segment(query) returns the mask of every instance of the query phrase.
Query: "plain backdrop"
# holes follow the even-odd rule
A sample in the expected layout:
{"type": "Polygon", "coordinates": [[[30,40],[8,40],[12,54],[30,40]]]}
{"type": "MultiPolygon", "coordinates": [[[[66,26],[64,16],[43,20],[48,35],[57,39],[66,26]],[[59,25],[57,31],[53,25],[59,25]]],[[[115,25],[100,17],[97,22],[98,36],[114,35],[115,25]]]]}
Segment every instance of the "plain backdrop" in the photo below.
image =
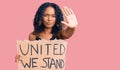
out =
{"type": "Polygon", "coordinates": [[[76,15],[78,21],[78,25],[74,34],[68,41],[68,45],[66,57],[67,64],[66,66],[66,70],[120,70],[120,1],[118,0],[0,0],[0,48],[0,70],[17,70],[17,64],[15,63],[16,47],[16,41],[19,40],[28,40],[28,37],[29,33],[33,31],[33,22],[34,16],[38,8],[42,3],[47,2],[52,2],[57,3],[60,7],[65,6],[71,7],[76,15]]]}

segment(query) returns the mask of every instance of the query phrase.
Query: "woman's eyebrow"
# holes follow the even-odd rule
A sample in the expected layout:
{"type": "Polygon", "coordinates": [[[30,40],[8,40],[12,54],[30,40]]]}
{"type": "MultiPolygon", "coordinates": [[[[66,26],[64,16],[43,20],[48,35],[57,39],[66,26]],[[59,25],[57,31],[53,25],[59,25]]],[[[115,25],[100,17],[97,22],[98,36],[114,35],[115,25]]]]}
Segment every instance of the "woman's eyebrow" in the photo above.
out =
{"type": "Polygon", "coordinates": [[[55,14],[54,14],[44,13],[44,15],[57,15],[55,14]]]}

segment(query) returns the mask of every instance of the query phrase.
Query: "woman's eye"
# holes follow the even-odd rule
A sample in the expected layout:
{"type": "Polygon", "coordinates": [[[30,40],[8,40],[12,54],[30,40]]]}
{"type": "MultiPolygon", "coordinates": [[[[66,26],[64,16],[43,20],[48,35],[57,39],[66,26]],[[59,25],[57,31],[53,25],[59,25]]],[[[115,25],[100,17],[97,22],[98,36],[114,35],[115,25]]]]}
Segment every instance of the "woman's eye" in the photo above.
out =
{"type": "Polygon", "coordinates": [[[46,15],[42,15],[45,17],[49,16],[45,14],[46,15]]]}
{"type": "Polygon", "coordinates": [[[54,15],[52,15],[52,17],[57,17],[54,15]]]}
{"type": "Polygon", "coordinates": [[[42,16],[47,17],[56,17],[56,15],[51,15],[45,14],[42,16]]]}

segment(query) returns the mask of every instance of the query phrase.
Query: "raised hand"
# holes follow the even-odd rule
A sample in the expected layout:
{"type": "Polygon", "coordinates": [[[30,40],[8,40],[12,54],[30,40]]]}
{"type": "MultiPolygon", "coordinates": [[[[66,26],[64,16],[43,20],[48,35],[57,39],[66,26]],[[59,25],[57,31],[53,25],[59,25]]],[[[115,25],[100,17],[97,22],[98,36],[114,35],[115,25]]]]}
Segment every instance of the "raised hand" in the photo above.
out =
{"type": "Polygon", "coordinates": [[[72,28],[76,27],[78,23],[75,15],[72,9],[67,7],[63,6],[62,11],[66,20],[67,21],[61,21],[61,23],[62,23],[68,27],[72,28]]]}

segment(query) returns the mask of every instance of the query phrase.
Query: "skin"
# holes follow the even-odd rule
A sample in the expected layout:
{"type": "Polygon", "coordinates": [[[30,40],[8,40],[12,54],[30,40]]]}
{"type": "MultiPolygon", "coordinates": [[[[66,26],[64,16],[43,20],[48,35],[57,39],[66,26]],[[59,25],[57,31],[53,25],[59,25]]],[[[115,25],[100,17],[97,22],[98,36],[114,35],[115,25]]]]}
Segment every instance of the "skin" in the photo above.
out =
{"type": "MultiPolygon", "coordinates": [[[[76,27],[78,23],[75,15],[71,8],[69,8],[65,6],[63,6],[62,11],[66,21],[62,21],[60,22],[64,25],[65,29],[64,29],[60,32],[61,34],[64,38],[65,39],[67,39],[71,37],[74,32],[76,27]]],[[[56,21],[55,12],[54,8],[50,6],[51,7],[47,7],[45,10],[43,17],[43,23],[45,27],[43,32],[40,33],[38,37],[42,39],[48,40],[52,37],[52,33],[51,32],[52,28],[55,24],[56,21]]],[[[36,38],[36,36],[32,33],[30,33],[29,38],[30,41],[34,41],[36,38]]],[[[20,55],[16,55],[15,60],[15,62],[18,62],[20,59],[20,55]]]]}
{"type": "Polygon", "coordinates": [[[54,8],[50,6],[51,7],[47,7],[45,10],[43,17],[43,24],[45,25],[45,29],[50,29],[54,26],[56,21],[56,17],[54,8]]]}
{"type": "Polygon", "coordinates": [[[43,23],[45,27],[43,32],[40,33],[38,37],[42,39],[49,40],[52,36],[52,32],[51,34],[52,28],[55,24],[56,20],[56,17],[54,8],[50,6],[51,7],[47,7],[45,10],[43,17],[43,23]]]}

